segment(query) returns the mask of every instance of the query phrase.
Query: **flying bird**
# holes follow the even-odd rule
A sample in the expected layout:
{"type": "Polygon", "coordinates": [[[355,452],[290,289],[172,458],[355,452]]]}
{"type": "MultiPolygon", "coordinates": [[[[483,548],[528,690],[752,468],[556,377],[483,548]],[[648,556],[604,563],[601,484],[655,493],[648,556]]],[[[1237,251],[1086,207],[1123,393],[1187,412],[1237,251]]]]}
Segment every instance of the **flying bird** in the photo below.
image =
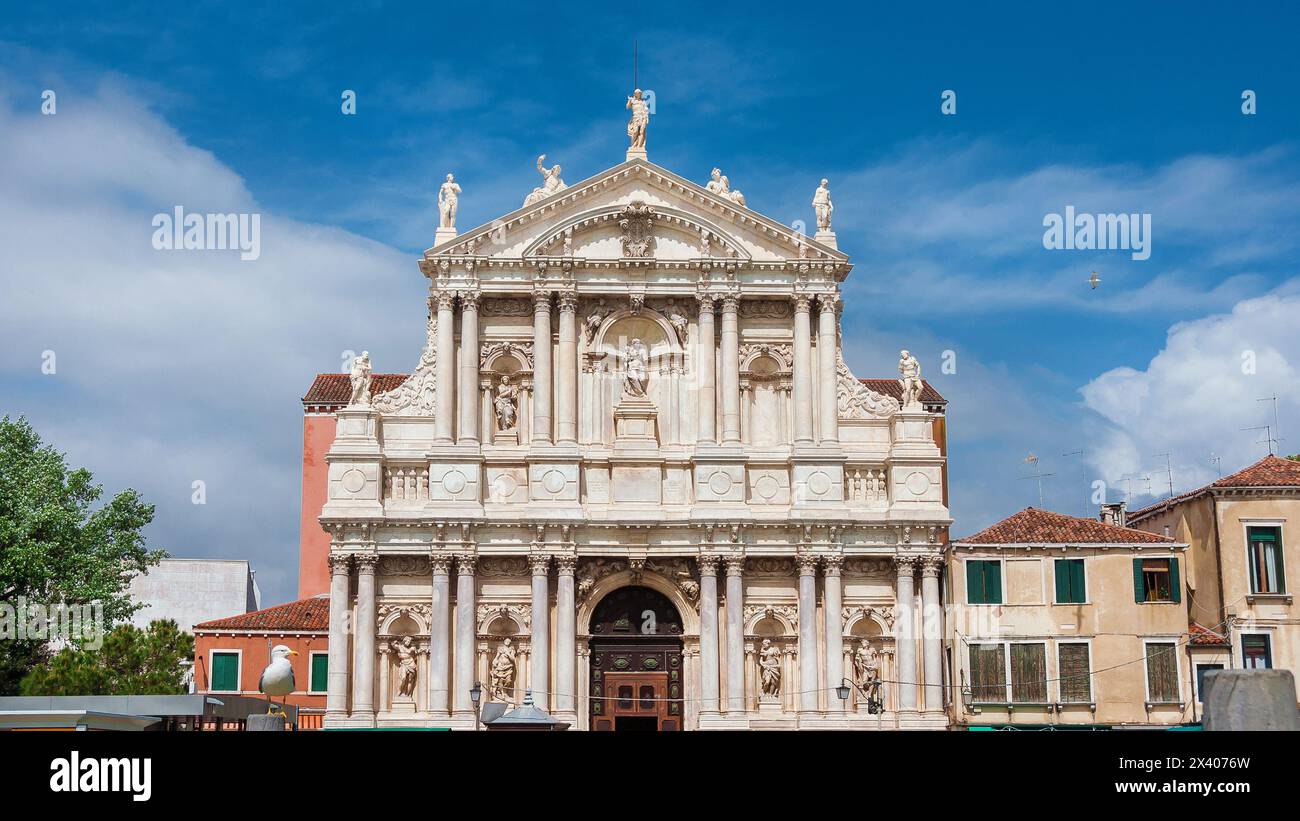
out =
{"type": "Polygon", "coordinates": [[[1093,271],[1090,279],[1089,280],[1092,289],[1095,290],[1100,282],[1101,280],[1095,271],[1093,271]]]}
{"type": "Polygon", "coordinates": [[[274,703],[270,697],[281,696],[280,715],[284,714],[285,697],[295,690],[294,672],[289,657],[299,654],[285,645],[276,645],[271,652],[271,660],[260,676],[258,686],[259,691],[267,696],[269,714],[275,714],[274,703]]]}

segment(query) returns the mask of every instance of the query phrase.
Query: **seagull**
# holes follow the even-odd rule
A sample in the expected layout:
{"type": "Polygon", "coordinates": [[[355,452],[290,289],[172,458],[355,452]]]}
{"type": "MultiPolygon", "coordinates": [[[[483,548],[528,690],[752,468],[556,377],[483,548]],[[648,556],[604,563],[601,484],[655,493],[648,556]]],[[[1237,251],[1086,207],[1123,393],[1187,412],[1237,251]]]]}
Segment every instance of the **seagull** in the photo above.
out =
{"type": "Polygon", "coordinates": [[[259,691],[267,696],[268,705],[268,714],[275,714],[274,703],[271,699],[272,696],[281,696],[280,715],[284,714],[284,698],[295,690],[295,682],[293,670],[289,657],[299,654],[285,645],[276,645],[271,652],[271,661],[262,672],[258,686],[259,691]]]}
{"type": "Polygon", "coordinates": [[[1089,281],[1093,290],[1095,290],[1101,280],[1095,271],[1093,271],[1091,277],[1088,281],[1089,281]]]}

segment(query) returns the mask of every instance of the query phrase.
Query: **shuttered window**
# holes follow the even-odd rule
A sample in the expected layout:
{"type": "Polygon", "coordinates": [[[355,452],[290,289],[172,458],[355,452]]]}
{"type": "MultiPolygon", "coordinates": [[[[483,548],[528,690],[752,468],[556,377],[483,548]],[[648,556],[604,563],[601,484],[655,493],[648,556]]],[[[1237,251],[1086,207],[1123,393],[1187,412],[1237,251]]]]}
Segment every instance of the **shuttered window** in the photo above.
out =
{"type": "Polygon", "coordinates": [[[1060,684],[1060,698],[1062,702],[1073,703],[1087,703],[1092,701],[1090,671],[1089,645],[1082,643],[1063,643],[1058,645],[1058,661],[1060,684]]]}
{"type": "Polygon", "coordinates": [[[1012,701],[1018,703],[1038,703],[1047,701],[1045,645],[1041,643],[1012,643],[1010,647],[1010,668],[1012,701]]]}
{"type": "Polygon", "coordinates": [[[1181,599],[1181,585],[1179,575],[1179,565],[1176,558],[1156,558],[1152,559],[1134,558],[1133,563],[1135,602],[1166,602],[1179,603],[1181,599]]]}
{"type": "Polygon", "coordinates": [[[239,654],[232,652],[214,652],[212,655],[211,690],[219,692],[237,692],[239,688],[239,654]]]}
{"type": "Polygon", "coordinates": [[[316,653],[311,656],[310,683],[310,692],[326,692],[328,680],[328,655],[325,653],[316,653]]]}
{"type": "Polygon", "coordinates": [[[1284,557],[1280,527],[1259,527],[1253,526],[1248,528],[1248,545],[1250,565],[1250,577],[1251,593],[1280,594],[1285,592],[1284,557]]]}
{"type": "Polygon", "coordinates": [[[1176,646],[1174,643],[1153,642],[1146,645],[1146,654],[1148,701],[1156,703],[1178,703],[1178,688],[1176,646]]]}
{"type": "Polygon", "coordinates": [[[1003,702],[1007,701],[1006,682],[1006,660],[1003,644],[972,644],[969,649],[970,655],[970,670],[972,697],[974,702],[981,703],[1003,702]]]}
{"type": "Polygon", "coordinates": [[[1083,559],[1057,559],[1054,564],[1056,596],[1056,603],[1061,604],[1086,602],[1085,574],[1085,564],[1083,559]]]}
{"type": "Polygon", "coordinates": [[[972,604],[1002,604],[1001,560],[967,560],[965,564],[967,573],[967,603],[972,604]]]}

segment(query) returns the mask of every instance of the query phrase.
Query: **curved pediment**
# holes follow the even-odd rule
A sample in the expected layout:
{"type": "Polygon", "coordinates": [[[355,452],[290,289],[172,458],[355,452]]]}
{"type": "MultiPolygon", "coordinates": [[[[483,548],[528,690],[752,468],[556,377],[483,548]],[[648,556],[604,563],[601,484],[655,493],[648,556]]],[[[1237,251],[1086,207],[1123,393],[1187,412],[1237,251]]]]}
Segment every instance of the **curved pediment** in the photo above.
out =
{"type": "Polygon", "coordinates": [[[752,257],[749,249],[717,222],[676,207],[631,202],[606,206],[579,213],[561,221],[524,248],[522,256],[571,256],[589,259],[621,259],[641,257],[666,259],[727,258],[749,261],[752,257]],[[628,239],[636,246],[635,229],[630,224],[638,220],[645,222],[651,243],[646,253],[629,252],[628,239]]]}

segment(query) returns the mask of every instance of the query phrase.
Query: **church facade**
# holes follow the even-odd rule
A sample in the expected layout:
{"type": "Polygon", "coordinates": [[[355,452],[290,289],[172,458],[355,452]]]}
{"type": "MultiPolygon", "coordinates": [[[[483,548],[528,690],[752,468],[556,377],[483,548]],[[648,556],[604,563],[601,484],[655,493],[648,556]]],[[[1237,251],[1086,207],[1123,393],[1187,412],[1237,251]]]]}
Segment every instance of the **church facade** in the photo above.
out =
{"type": "Polygon", "coordinates": [[[520,209],[463,234],[454,226],[461,188],[449,174],[440,196],[441,227],[418,266],[429,282],[427,344],[407,377],[372,376],[367,356],[358,357],[326,456],[327,494],[318,520],[329,536],[330,627],[326,726],[475,726],[474,687],[485,700],[535,704],[579,729],[840,728],[946,728],[941,582],[948,517],[943,399],[921,380],[917,361],[904,351],[898,378],[859,381],[844,362],[840,340],[841,288],[853,265],[836,246],[826,180],[812,197],[818,232],[810,238],[750,209],[719,171],[703,186],[649,162],[644,146],[649,114],[634,94],[626,161],[572,187],[538,160],[543,182],[520,209]]]}

